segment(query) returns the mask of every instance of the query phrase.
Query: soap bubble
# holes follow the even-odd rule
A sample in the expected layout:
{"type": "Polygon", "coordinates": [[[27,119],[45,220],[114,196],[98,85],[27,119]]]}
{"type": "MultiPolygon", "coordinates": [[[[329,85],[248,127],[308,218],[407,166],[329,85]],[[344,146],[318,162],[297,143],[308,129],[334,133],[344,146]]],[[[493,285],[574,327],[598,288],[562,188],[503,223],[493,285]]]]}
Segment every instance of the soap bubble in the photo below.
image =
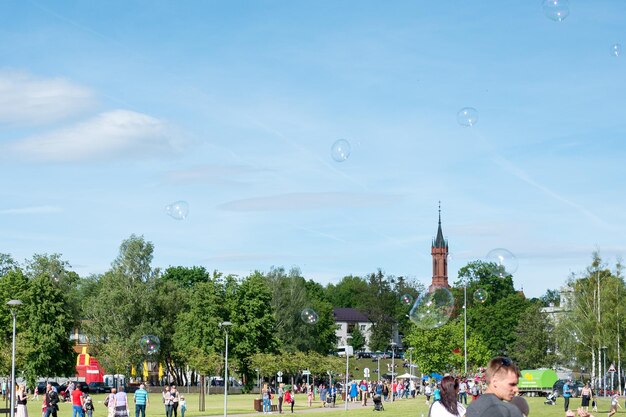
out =
{"type": "Polygon", "coordinates": [[[312,309],[310,308],[306,308],[301,311],[301,312],[300,316],[303,322],[307,324],[316,324],[319,318],[318,314],[312,309]]]}
{"type": "Polygon", "coordinates": [[[141,338],[139,343],[142,351],[145,355],[153,355],[159,352],[160,346],[160,341],[158,337],[154,335],[145,335],[141,337],[141,338]]]}
{"type": "Polygon", "coordinates": [[[619,44],[613,44],[611,48],[611,54],[616,57],[619,57],[621,53],[621,45],[619,44]]]}
{"type": "Polygon", "coordinates": [[[413,303],[413,298],[409,293],[405,294],[401,297],[401,302],[406,305],[412,305],[413,303]]]}
{"type": "Polygon", "coordinates": [[[543,0],[542,6],[543,12],[545,16],[554,21],[560,22],[567,18],[570,12],[569,7],[569,0],[543,0]]]}
{"type": "Polygon", "coordinates": [[[486,256],[486,261],[489,262],[495,263],[498,267],[500,271],[499,273],[501,277],[511,274],[515,273],[518,268],[518,261],[514,254],[508,250],[504,248],[497,248],[490,251],[486,256]]]}
{"type": "Polygon", "coordinates": [[[439,327],[446,323],[452,314],[454,306],[454,299],[452,294],[447,288],[437,287],[420,295],[410,311],[409,316],[410,320],[419,328],[424,329],[431,329],[439,327]]]}
{"type": "Polygon", "coordinates": [[[478,112],[475,108],[469,107],[465,107],[460,110],[457,114],[457,122],[463,126],[470,127],[476,124],[478,120],[478,112]]]}
{"type": "Polygon", "coordinates": [[[337,162],[342,162],[348,159],[350,155],[351,151],[351,146],[349,142],[344,139],[340,139],[333,143],[331,147],[331,155],[333,159],[337,162]]]}
{"type": "Polygon", "coordinates": [[[176,201],[166,206],[165,209],[166,214],[177,220],[184,220],[188,216],[189,210],[189,204],[185,201],[176,201]]]}
{"type": "Polygon", "coordinates": [[[478,289],[474,292],[473,296],[474,300],[479,303],[483,303],[487,300],[488,296],[488,294],[486,290],[482,289],[478,289]]]}

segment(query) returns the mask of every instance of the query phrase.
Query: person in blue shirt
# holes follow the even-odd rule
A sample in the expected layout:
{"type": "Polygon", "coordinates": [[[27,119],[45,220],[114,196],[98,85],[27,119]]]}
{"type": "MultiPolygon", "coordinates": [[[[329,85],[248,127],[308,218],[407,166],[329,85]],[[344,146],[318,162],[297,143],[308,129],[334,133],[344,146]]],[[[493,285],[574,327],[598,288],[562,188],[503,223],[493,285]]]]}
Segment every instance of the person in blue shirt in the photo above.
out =
{"type": "Polygon", "coordinates": [[[434,390],[433,395],[433,401],[440,401],[441,399],[441,393],[440,389],[439,384],[437,384],[434,390]]]}
{"type": "Polygon", "coordinates": [[[145,385],[141,383],[139,389],[136,390],[134,394],[135,410],[135,417],[146,417],[146,407],[149,403],[147,390],[145,390],[145,385]]]}
{"type": "Polygon", "coordinates": [[[572,380],[568,380],[563,386],[564,407],[564,411],[567,412],[569,408],[569,403],[571,396],[571,389],[570,385],[572,380]]]}

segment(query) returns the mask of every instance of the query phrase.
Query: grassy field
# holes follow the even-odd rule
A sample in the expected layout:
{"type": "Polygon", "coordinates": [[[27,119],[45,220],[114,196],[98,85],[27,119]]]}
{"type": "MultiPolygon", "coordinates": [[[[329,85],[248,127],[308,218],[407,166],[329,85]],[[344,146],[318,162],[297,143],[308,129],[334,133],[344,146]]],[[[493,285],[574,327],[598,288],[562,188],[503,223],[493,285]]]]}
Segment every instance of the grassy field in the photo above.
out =
{"type": "MultiPolygon", "coordinates": [[[[393,403],[385,403],[385,412],[396,417],[417,417],[428,416],[428,407],[424,401],[424,397],[417,397],[416,399],[400,400],[393,403]]],[[[185,395],[188,405],[185,417],[191,417],[223,415],[223,395],[209,395],[206,400],[206,408],[204,412],[198,412],[198,394],[185,395]]],[[[544,405],[541,397],[527,399],[530,406],[530,417],[564,417],[563,401],[560,397],[555,406],[544,405]]],[[[257,395],[229,395],[228,400],[228,414],[254,414],[253,402],[257,395]]],[[[151,393],[151,404],[147,410],[147,416],[164,417],[165,412],[158,393],[151,393]]],[[[370,400],[367,407],[358,406],[347,411],[352,417],[372,417],[372,408],[370,400]]],[[[107,411],[102,403],[105,395],[93,395],[96,410],[93,417],[107,417],[107,411]]],[[[305,414],[308,409],[306,395],[296,395],[295,414],[305,414]]],[[[41,401],[29,401],[28,405],[29,417],[41,417],[41,401]]],[[[604,416],[608,413],[610,400],[602,397],[599,401],[599,411],[594,416],[604,416]]],[[[71,417],[72,413],[71,403],[60,403],[59,417],[71,417]]],[[[338,402],[336,409],[327,409],[321,414],[329,414],[333,415],[346,414],[343,408],[343,403],[338,402]]],[[[576,409],[580,404],[580,399],[572,399],[570,403],[570,409],[576,409]]],[[[134,417],[134,407],[131,393],[130,417],[134,417]]],[[[318,401],[314,404],[314,408],[320,408],[322,404],[318,401]]],[[[626,414],[625,409],[619,409],[618,414],[626,414]]],[[[620,405],[624,406],[623,400],[620,405]]]]}

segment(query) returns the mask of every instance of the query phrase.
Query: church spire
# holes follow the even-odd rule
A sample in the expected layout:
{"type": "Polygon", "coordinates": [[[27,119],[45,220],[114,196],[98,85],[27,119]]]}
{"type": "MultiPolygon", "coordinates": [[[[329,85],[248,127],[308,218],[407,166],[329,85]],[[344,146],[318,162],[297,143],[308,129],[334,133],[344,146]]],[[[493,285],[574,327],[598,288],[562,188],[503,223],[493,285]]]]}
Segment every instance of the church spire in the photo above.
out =
{"type": "Polygon", "coordinates": [[[443,235],[441,224],[441,202],[439,202],[438,217],[438,228],[436,237],[433,241],[431,249],[431,253],[433,260],[433,271],[432,282],[429,290],[438,287],[450,288],[448,281],[447,261],[448,253],[448,244],[443,235]]]}

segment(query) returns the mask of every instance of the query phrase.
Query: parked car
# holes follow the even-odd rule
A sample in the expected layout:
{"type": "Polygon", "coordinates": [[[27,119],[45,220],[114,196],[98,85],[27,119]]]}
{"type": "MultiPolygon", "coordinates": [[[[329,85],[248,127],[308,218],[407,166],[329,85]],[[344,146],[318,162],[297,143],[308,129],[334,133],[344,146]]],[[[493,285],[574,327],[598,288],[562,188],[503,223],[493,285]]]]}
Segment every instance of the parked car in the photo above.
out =
{"type": "Polygon", "coordinates": [[[57,382],[53,381],[49,381],[47,382],[43,381],[38,383],[37,387],[37,391],[39,395],[45,394],[46,390],[46,384],[49,383],[54,387],[56,388],[57,392],[60,392],[59,388],[60,386],[57,382]]]}
{"type": "Polygon", "coordinates": [[[111,387],[107,385],[103,382],[89,382],[88,387],[89,393],[97,394],[98,393],[110,393],[112,387],[111,387]]]}
{"type": "MultiPolygon", "coordinates": [[[[584,387],[584,383],[580,381],[573,381],[570,385],[570,389],[571,391],[572,397],[579,397],[582,389],[584,387]]],[[[561,397],[563,396],[563,386],[567,380],[559,380],[554,383],[553,390],[558,391],[558,396],[561,397]]]]}

